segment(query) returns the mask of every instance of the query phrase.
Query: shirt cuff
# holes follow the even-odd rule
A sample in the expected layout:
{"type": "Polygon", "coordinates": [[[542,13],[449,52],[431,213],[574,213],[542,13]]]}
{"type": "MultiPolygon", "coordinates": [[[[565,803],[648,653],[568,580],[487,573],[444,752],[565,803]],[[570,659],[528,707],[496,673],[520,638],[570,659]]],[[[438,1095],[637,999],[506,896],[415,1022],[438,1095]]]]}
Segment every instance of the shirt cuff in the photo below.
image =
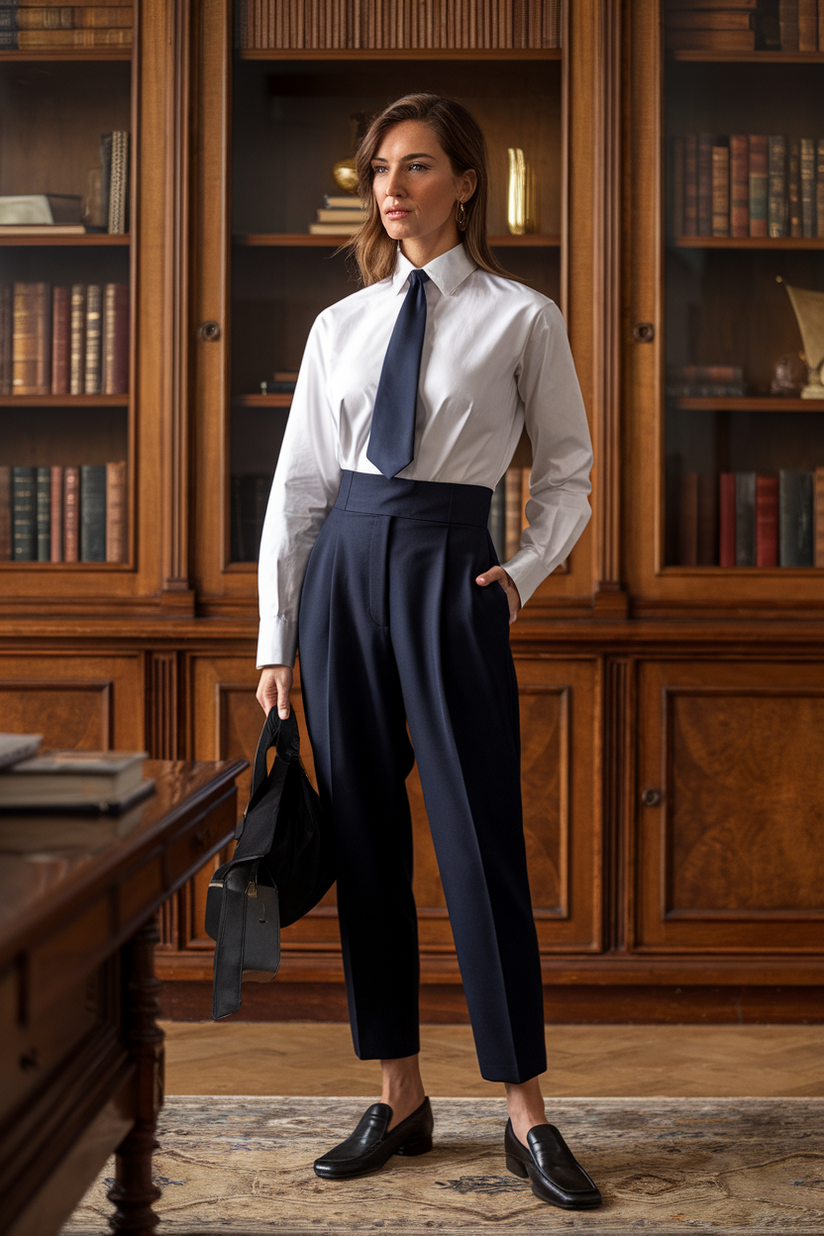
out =
{"type": "Polygon", "coordinates": [[[525,548],[517,552],[508,562],[500,563],[517,587],[522,607],[557,564],[552,564],[548,570],[540,556],[530,548],[525,548]]]}
{"type": "Polygon", "coordinates": [[[269,618],[260,620],[256,662],[257,668],[273,665],[287,665],[294,668],[297,647],[298,631],[297,622],[286,618],[269,618]]]}

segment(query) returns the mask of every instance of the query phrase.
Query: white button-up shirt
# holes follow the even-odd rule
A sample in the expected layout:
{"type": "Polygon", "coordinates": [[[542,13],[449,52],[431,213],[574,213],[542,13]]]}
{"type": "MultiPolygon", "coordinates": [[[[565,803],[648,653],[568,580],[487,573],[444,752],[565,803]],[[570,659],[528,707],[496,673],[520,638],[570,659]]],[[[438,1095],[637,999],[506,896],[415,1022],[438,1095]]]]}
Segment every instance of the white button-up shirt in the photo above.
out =
{"type": "MultiPolygon", "coordinates": [[[[590,518],[589,494],[592,452],[585,411],[562,315],[555,303],[525,285],[477,268],[461,244],[426,265],[427,322],[419,377],[414,458],[398,475],[405,478],[495,487],[507,469],[525,425],[533,450],[527,518],[519,552],[504,564],[524,603],[543,579],[567,556],[590,518]]],[[[337,495],[343,470],[377,474],[379,470],[366,458],[373,406],[386,348],[405,294],[412,265],[399,251],[395,275],[344,298],[318,315],[308,338],[267,507],[259,555],[260,620],[257,665],[293,664],[296,651],[300,592],[310,552],[337,495]]]]}

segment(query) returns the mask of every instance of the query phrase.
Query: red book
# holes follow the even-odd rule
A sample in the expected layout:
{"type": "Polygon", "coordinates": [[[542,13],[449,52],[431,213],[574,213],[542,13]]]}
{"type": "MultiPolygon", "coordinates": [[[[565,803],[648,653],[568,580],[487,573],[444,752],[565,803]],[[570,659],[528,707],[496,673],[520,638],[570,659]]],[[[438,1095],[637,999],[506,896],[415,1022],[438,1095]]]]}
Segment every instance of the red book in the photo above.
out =
{"type": "Polygon", "coordinates": [[[62,546],[63,538],[63,468],[59,465],[52,465],[51,470],[50,501],[50,562],[59,562],[63,560],[62,546]]]}
{"type": "Polygon", "coordinates": [[[124,394],[128,392],[129,363],[129,285],[121,283],[107,283],[105,287],[103,333],[103,375],[102,394],[124,394]]]}
{"type": "Polygon", "coordinates": [[[719,489],[719,566],[724,567],[734,567],[736,563],[735,509],[736,503],[735,473],[721,473],[719,489]]]}
{"type": "Polygon", "coordinates": [[[749,237],[749,143],[747,134],[735,134],[730,136],[730,208],[731,222],[730,234],[734,237],[749,237]]]}
{"type": "Polygon", "coordinates": [[[756,567],[778,567],[779,480],[777,476],[760,476],[756,477],[756,567]]]}
{"type": "Polygon", "coordinates": [[[79,558],[79,478],[80,474],[78,466],[66,466],[64,473],[64,512],[63,561],[68,562],[77,562],[79,558]]]}
{"type": "Polygon", "coordinates": [[[68,394],[70,389],[70,340],[71,290],[66,286],[54,286],[53,291],[52,316],[52,347],[51,390],[52,394],[68,394]]]}

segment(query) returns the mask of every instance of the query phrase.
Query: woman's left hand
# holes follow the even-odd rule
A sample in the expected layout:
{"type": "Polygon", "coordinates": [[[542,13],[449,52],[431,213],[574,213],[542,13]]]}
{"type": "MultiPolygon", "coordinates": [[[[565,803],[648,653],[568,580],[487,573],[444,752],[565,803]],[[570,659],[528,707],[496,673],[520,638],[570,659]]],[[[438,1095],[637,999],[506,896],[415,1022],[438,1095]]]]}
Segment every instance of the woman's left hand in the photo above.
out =
{"type": "Polygon", "coordinates": [[[506,571],[500,565],[495,565],[476,578],[475,582],[481,586],[487,586],[491,584],[498,583],[503,587],[506,593],[510,611],[510,626],[516,621],[521,605],[520,595],[516,586],[506,571]]]}

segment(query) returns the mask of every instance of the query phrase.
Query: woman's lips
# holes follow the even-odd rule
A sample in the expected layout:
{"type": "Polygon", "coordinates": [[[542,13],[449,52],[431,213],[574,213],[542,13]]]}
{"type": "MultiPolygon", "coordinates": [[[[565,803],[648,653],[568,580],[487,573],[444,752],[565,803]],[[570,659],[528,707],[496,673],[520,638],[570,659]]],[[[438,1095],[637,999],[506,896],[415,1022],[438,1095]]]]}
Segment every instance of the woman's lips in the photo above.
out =
{"type": "Polygon", "coordinates": [[[400,208],[394,208],[396,209],[391,209],[384,212],[386,216],[391,219],[398,219],[406,217],[411,212],[408,210],[400,208]]]}

